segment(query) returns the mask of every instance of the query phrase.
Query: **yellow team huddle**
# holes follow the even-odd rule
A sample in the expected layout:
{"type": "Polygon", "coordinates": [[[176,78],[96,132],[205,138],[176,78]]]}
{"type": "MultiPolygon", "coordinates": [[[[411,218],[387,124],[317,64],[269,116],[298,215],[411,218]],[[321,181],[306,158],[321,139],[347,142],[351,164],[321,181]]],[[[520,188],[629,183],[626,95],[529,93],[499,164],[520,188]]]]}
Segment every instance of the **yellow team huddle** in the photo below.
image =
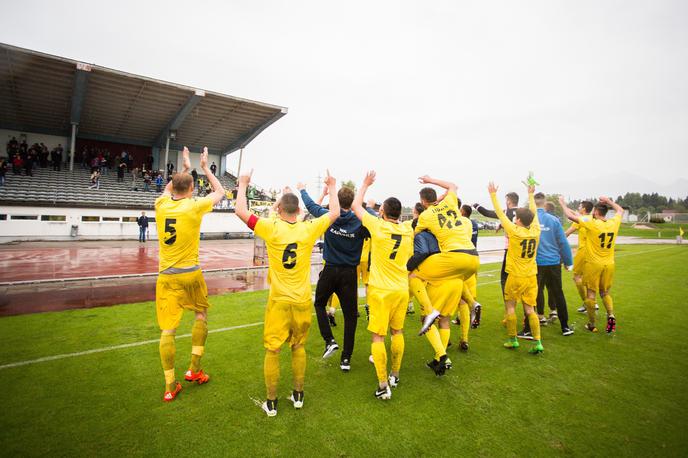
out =
{"type": "MultiPolygon", "coordinates": [[[[400,222],[401,202],[393,197],[383,201],[378,218],[366,211],[363,205],[366,190],[375,182],[375,172],[368,172],[350,208],[370,234],[369,248],[362,251],[359,273],[364,279],[369,315],[368,330],[372,333],[371,355],[378,381],[375,397],[388,400],[392,395],[391,387],[398,386],[405,344],[403,331],[410,292],[421,304],[423,325],[421,329],[434,349],[435,356],[428,366],[441,376],[451,365],[446,352],[449,342],[449,321],[459,307],[462,324],[467,326],[469,310],[475,303],[479,257],[472,240],[472,222],[462,215],[454,184],[426,176],[420,178],[421,183],[436,185],[447,190],[439,199],[433,188],[423,188],[420,193],[423,210],[415,221],[400,222]],[[409,272],[407,263],[414,253],[414,234],[429,233],[435,236],[439,251],[426,257],[409,272]],[[384,340],[389,331],[391,335],[390,362],[384,340]]],[[[248,210],[246,196],[251,174],[239,176],[236,213],[266,244],[269,260],[268,278],[270,287],[265,314],[263,341],[265,349],[264,370],[267,399],[261,406],[269,417],[277,414],[277,393],[280,374],[279,354],[283,344],[289,343],[294,387],[288,399],[296,409],[303,407],[306,364],[305,344],[312,319],[311,256],[314,244],[340,215],[335,179],[328,174],[326,180],[330,195],[329,212],[317,218],[304,221],[298,218],[300,210],[297,196],[288,192],[278,201],[275,218],[259,218],[248,210]]],[[[175,175],[155,204],[160,250],[159,275],[156,290],[156,312],[161,330],[160,353],[166,384],[164,401],[173,401],[182,388],[174,376],[175,334],[184,309],[196,312],[196,318],[192,330],[192,361],[184,379],[201,384],[210,380],[200,365],[207,335],[207,289],[198,260],[200,226],[203,215],[211,211],[224,192],[218,180],[207,172],[214,192],[207,197],[193,198],[193,185],[183,172],[175,175]]],[[[530,323],[535,343],[530,352],[542,353],[538,316],[533,309],[537,293],[537,266],[535,261],[540,229],[533,199],[533,187],[529,188],[529,209],[518,209],[515,221],[509,221],[496,200],[497,187],[490,183],[489,191],[496,211],[509,239],[506,266],[508,277],[504,293],[506,309],[507,348],[517,348],[515,305],[520,300],[530,323]]],[[[594,330],[595,295],[598,290],[613,321],[612,297],[608,294],[614,271],[614,246],[622,212],[609,221],[576,214],[564,206],[569,217],[577,222],[580,244],[574,263],[574,272],[585,293],[585,304],[590,318],[589,329],[594,330]]],[[[201,168],[207,167],[207,151],[201,156],[201,168]]],[[[188,153],[185,149],[184,158],[188,164],[188,153]]]]}

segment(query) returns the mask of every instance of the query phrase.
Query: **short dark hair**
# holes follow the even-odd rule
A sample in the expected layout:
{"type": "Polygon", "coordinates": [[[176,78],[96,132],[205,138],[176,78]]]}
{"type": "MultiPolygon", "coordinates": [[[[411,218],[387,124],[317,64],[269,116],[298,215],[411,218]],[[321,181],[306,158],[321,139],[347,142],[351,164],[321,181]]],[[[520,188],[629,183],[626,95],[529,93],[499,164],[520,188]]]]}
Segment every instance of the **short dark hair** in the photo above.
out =
{"type": "Polygon", "coordinates": [[[193,180],[192,176],[187,173],[178,173],[173,176],[172,181],[172,189],[175,194],[182,194],[186,193],[190,190],[193,185],[193,180]]]}
{"type": "Polygon", "coordinates": [[[549,201],[547,202],[545,202],[545,209],[548,213],[555,214],[556,210],[556,207],[554,203],[549,201]]]}
{"type": "Polygon", "coordinates": [[[390,197],[384,201],[382,206],[385,216],[391,219],[399,219],[401,213],[402,207],[401,203],[398,199],[394,197],[390,197]]]}
{"type": "Polygon", "coordinates": [[[592,202],[587,200],[582,200],[584,201],[581,201],[580,205],[589,215],[592,211],[594,206],[592,202]]]}
{"type": "Polygon", "coordinates": [[[594,207],[594,208],[600,216],[605,217],[609,209],[609,208],[606,204],[602,203],[597,203],[594,207]]]}
{"type": "Polygon", "coordinates": [[[435,189],[429,187],[425,187],[420,190],[419,194],[422,201],[433,203],[437,201],[437,194],[435,190],[435,189]]]}
{"type": "Polygon", "coordinates": [[[471,216],[472,212],[472,207],[469,205],[462,205],[460,209],[461,209],[461,212],[464,217],[468,218],[471,216]]]}
{"type": "Polygon", "coordinates": [[[521,222],[524,226],[529,227],[532,222],[534,218],[534,214],[533,213],[530,209],[524,208],[518,208],[516,211],[516,216],[521,222]]]}
{"type": "Polygon", "coordinates": [[[506,194],[506,199],[511,202],[515,205],[518,205],[519,199],[519,197],[517,193],[513,192],[510,192],[506,194]]]}
{"type": "Polygon", "coordinates": [[[285,193],[280,199],[279,204],[279,208],[283,211],[289,215],[292,215],[298,213],[299,206],[299,202],[298,198],[295,194],[291,193],[285,193]]]}
{"type": "Polygon", "coordinates": [[[417,202],[414,206],[415,211],[419,214],[421,214],[425,209],[421,203],[419,202],[417,202]]]}
{"type": "Polygon", "coordinates": [[[346,209],[350,209],[354,198],[354,193],[352,189],[348,187],[343,187],[339,189],[337,194],[340,205],[341,208],[346,209]]]}
{"type": "Polygon", "coordinates": [[[539,192],[533,195],[534,199],[534,200],[537,206],[541,206],[544,205],[546,199],[544,193],[540,192],[539,192]]]}

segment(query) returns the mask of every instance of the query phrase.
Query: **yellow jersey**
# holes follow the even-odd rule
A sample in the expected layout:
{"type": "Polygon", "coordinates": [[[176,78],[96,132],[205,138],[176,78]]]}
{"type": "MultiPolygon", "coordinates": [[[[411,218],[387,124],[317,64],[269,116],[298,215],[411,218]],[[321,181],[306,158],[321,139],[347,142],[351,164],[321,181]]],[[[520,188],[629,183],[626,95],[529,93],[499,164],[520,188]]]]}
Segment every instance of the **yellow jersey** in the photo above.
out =
{"type": "Polygon", "coordinates": [[[476,249],[471,240],[472,234],[472,224],[469,219],[462,216],[459,209],[457,195],[453,192],[449,192],[443,200],[436,205],[432,205],[420,214],[417,225],[415,229],[415,234],[427,229],[437,238],[440,249],[443,252],[455,250],[471,250],[476,249]]]}
{"type": "Polygon", "coordinates": [[[413,230],[410,224],[389,222],[365,212],[362,223],[371,234],[371,243],[370,250],[371,256],[369,281],[367,285],[386,290],[408,290],[408,272],[406,268],[406,263],[413,253],[413,230]]]}
{"type": "MultiPolygon", "coordinates": [[[[578,250],[584,251],[585,249],[587,238],[587,232],[585,228],[580,226],[579,224],[574,222],[571,227],[575,228],[578,232],[578,250]]],[[[582,215],[578,220],[585,221],[589,221],[593,218],[589,215],[582,215]]]]}
{"type": "Polygon", "coordinates": [[[254,228],[255,235],[265,240],[267,249],[269,264],[268,270],[269,294],[270,300],[277,302],[303,303],[311,301],[311,284],[310,280],[311,256],[315,241],[327,230],[331,223],[329,215],[324,215],[315,219],[290,223],[278,218],[259,218],[254,228]]]}
{"type": "Polygon", "coordinates": [[[367,263],[369,262],[370,252],[370,237],[365,237],[363,240],[362,250],[361,252],[360,263],[367,263]]]}
{"type": "Polygon", "coordinates": [[[608,220],[592,219],[587,221],[579,220],[579,227],[586,230],[587,241],[585,255],[586,262],[602,265],[610,265],[615,263],[614,257],[616,240],[621,222],[622,215],[617,213],[614,217],[608,220]]]}
{"type": "Polygon", "coordinates": [[[195,198],[187,198],[176,200],[168,195],[159,197],[155,202],[155,214],[159,243],[159,271],[161,272],[169,268],[186,268],[195,266],[199,264],[199,248],[201,219],[203,215],[212,211],[213,203],[209,197],[195,198]]]}
{"type": "Polygon", "coordinates": [[[529,192],[529,208],[534,216],[529,228],[518,226],[507,218],[500,206],[495,193],[491,193],[491,197],[495,210],[508,238],[508,247],[505,271],[510,275],[521,277],[527,277],[537,275],[537,270],[536,255],[541,229],[533,194],[529,192]]]}

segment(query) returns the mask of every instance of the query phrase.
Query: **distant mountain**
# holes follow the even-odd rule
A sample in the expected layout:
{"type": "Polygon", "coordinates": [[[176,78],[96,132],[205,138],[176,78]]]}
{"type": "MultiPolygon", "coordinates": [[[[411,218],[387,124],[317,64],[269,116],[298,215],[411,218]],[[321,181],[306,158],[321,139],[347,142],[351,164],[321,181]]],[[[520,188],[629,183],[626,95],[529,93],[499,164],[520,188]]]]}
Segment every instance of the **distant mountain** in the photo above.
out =
{"type": "Polygon", "coordinates": [[[688,194],[688,179],[684,178],[678,179],[671,183],[664,183],[660,184],[648,179],[631,173],[620,172],[597,178],[591,178],[581,177],[581,179],[574,182],[570,181],[557,184],[558,192],[571,199],[577,199],[589,197],[597,197],[601,195],[606,195],[615,198],[619,195],[623,195],[628,192],[649,193],[655,192],[668,197],[678,197],[685,198],[688,194]]]}

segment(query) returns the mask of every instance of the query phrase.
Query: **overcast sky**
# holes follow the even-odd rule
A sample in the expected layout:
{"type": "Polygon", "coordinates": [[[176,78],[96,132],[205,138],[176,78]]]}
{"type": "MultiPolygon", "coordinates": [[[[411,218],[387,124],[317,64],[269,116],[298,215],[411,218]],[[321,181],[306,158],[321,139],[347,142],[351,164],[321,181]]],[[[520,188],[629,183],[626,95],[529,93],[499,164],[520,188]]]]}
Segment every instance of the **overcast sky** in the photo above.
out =
{"type": "Polygon", "coordinates": [[[244,152],[244,167],[255,167],[254,181],[267,188],[304,180],[315,193],[315,178],[328,167],[338,179],[360,181],[366,169],[375,169],[379,176],[370,196],[381,200],[393,194],[409,205],[417,200],[417,176],[426,173],[457,182],[464,201],[487,201],[486,183],[493,178],[503,191],[521,190],[520,180],[532,169],[546,192],[580,197],[603,191],[613,196],[657,183],[674,195],[688,196],[688,28],[688,1],[639,1],[513,1],[285,1],[151,2],[147,1],[81,2],[23,0],[3,3],[2,42],[156,78],[288,107],[289,113],[254,140],[244,152]]]}

